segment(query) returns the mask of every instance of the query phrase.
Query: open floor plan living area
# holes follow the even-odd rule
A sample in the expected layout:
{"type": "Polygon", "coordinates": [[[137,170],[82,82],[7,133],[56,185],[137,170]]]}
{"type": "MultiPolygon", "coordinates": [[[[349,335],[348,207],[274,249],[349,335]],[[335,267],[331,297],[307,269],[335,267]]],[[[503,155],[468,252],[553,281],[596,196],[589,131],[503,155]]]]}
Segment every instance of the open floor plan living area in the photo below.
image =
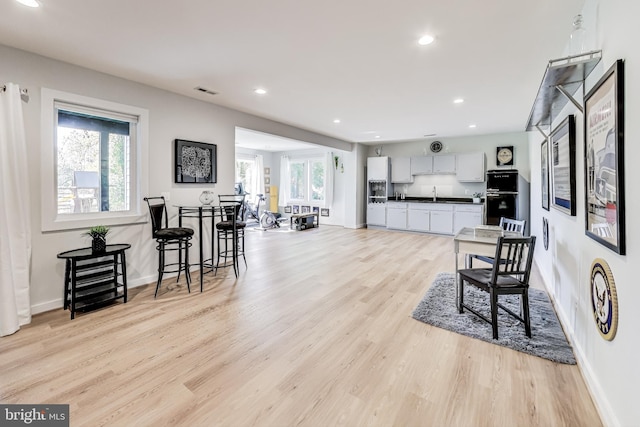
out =
{"type": "Polygon", "coordinates": [[[628,0],[438,2],[434,0],[320,2],[189,2],[179,5],[151,1],[3,0],[0,32],[0,426],[539,426],[640,427],[640,411],[635,398],[640,317],[632,302],[640,298],[633,265],[640,259],[637,192],[640,128],[633,119],[640,110],[638,27],[639,2],[628,0]]]}

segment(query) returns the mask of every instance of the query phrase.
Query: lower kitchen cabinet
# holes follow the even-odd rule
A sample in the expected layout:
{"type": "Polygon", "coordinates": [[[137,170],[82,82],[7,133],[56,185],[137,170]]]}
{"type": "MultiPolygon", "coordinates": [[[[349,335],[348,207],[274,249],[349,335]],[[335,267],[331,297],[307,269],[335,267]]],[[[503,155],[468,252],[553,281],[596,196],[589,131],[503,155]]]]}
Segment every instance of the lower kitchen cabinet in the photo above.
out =
{"type": "Polygon", "coordinates": [[[456,205],[454,213],[454,234],[459,232],[463,227],[474,227],[483,224],[483,205],[456,205]]]}
{"type": "Polygon", "coordinates": [[[430,220],[430,231],[434,233],[445,234],[453,234],[453,205],[444,205],[442,208],[431,211],[430,220]]]}
{"type": "Polygon", "coordinates": [[[367,206],[367,225],[378,226],[386,226],[386,203],[369,203],[367,206]]]}
{"type": "Polygon", "coordinates": [[[408,219],[407,228],[413,231],[430,232],[430,214],[429,205],[427,204],[411,203],[413,204],[409,204],[408,213],[408,219]]]}
{"type": "Polygon", "coordinates": [[[387,228],[393,229],[406,230],[407,228],[407,203],[393,203],[391,202],[387,204],[387,228]]]}

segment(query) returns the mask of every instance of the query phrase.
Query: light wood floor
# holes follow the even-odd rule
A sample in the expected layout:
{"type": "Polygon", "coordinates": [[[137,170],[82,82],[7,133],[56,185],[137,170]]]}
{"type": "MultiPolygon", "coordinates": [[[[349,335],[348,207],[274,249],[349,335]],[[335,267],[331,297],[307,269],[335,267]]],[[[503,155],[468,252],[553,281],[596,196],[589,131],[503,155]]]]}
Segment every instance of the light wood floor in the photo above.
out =
{"type": "Polygon", "coordinates": [[[10,337],[0,338],[0,403],[70,403],[71,426],[174,426],[331,426],[602,426],[577,366],[563,365],[426,325],[409,317],[439,271],[454,271],[452,238],[403,233],[324,226],[318,229],[288,233],[249,231],[248,236],[248,270],[242,264],[240,277],[236,281],[232,271],[219,272],[219,278],[207,274],[204,293],[187,293],[186,287],[166,280],[157,299],[153,298],[154,285],[132,289],[129,302],[78,316],[72,321],[63,309],[35,316],[31,324],[10,337]]]}

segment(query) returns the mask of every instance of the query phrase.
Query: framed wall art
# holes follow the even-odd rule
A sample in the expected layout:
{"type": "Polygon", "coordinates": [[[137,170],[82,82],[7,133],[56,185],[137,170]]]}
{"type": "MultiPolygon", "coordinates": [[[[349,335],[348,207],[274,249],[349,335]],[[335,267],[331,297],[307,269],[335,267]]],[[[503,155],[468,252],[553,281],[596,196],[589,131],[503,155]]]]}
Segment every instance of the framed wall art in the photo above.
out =
{"type": "Polygon", "coordinates": [[[549,141],[551,152],[550,172],[551,180],[550,205],[555,208],[569,215],[576,216],[576,186],[575,163],[575,119],[573,115],[569,115],[554,129],[549,137],[549,141]]]}
{"type": "Polygon", "coordinates": [[[175,149],[174,156],[175,172],[174,181],[177,183],[217,183],[217,146],[214,144],[175,139],[175,149]]]}
{"type": "Polygon", "coordinates": [[[585,142],[585,216],[585,231],[586,235],[621,255],[625,255],[625,210],[624,187],[624,61],[618,60],[603,76],[585,96],[585,142]]]}
{"type": "Polygon", "coordinates": [[[549,211],[549,157],[548,142],[545,138],[541,145],[541,186],[542,202],[542,206],[545,210],[549,211]]]}
{"type": "Polygon", "coordinates": [[[292,207],[290,206],[285,206],[284,209],[284,213],[290,213],[288,214],[292,213],[292,207]]]}
{"type": "Polygon", "coordinates": [[[320,215],[326,217],[330,216],[330,210],[327,208],[321,208],[320,211],[320,215]]]}
{"type": "Polygon", "coordinates": [[[301,213],[310,213],[311,211],[310,206],[302,206],[301,209],[301,213]]]}
{"type": "Polygon", "coordinates": [[[295,214],[299,214],[300,212],[300,206],[298,205],[293,205],[292,208],[292,213],[295,214]]]}

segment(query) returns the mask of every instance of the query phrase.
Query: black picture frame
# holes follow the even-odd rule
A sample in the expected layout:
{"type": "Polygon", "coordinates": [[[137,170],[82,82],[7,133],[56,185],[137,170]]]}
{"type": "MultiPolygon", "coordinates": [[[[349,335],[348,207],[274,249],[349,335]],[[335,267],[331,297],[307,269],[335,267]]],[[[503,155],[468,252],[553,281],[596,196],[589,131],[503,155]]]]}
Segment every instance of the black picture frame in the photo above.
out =
{"type": "Polygon", "coordinates": [[[292,208],[292,213],[295,214],[299,214],[300,212],[300,206],[298,205],[293,205],[292,208]]]}
{"type": "Polygon", "coordinates": [[[549,156],[548,141],[546,138],[541,144],[541,188],[542,204],[542,208],[548,211],[550,210],[549,202],[550,204],[549,192],[550,188],[549,183],[549,156]]]}
{"type": "Polygon", "coordinates": [[[285,206],[284,209],[284,213],[292,213],[292,207],[290,206],[285,206]]]}
{"type": "Polygon", "coordinates": [[[309,206],[302,206],[301,209],[301,213],[310,213],[311,211],[311,207],[309,206]]]}
{"type": "Polygon", "coordinates": [[[589,237],[621,255],[626,254],[625,222],[624,144],[624,60],[617,60],[585,96],[584,144],[585,160],[585,234],[589,237]]]}
{"type": "Polygon", "coordinates": [[[550,157],[550,174],[551,180],[550,201],[550,205],[556,209],[564,213],[572,216],[576,216],[576,177],[575,168],[576,146],[575,117],[569,114],[551,133],[549,137],[550,157]]]}
{"type": "Polygon", "coordinates": [[[174,163],[175,167],[174,174],[174,182],[184,184],[217,183],[217,145],[180,139],[175,139],[174,144],[174,163]]]}
{"type": "Polygon", "coordinates": [[[324,217],[328,217],[330,216],[330,212],[329,208],[321,208],[320,211],[320,215],[324,217]]]}

